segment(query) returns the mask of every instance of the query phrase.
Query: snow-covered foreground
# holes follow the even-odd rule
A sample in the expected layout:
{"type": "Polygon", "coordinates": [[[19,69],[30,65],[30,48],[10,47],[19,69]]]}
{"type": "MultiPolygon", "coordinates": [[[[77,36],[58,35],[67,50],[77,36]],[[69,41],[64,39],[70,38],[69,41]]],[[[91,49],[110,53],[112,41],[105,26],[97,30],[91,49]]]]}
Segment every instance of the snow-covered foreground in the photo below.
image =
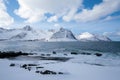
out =
{"type": "Polygon", "coordinates": [[[120,70],[119,61],[117,59],[115,60],[106,59],[101,61],[102,58],[93,56],[89,55],[77,55],[75,58],[75,55],[71,56],[71,55],[68,57],[74,57],[74,58],[69,60],[65,62],[60,61],[48,60],[33,60],[25,59],[27,60],[22,60],[22,58],[18,57],[18,59],[9,60],[7,59],[0,59],[0,79],[3,80],[120,80],[120,70]],[[30,71],[19,66],[23,64],[36,64],[45,68],[42,68],[38,69],[42,71],[47,70],[49,70],[57,72],[62,72],[65,74],[59,74],[53,75],[51,74],[43,75],[35,72],[36,70],[35,66],[32,67],[30,71]],[[10,66],[11,63],[14,63],[15,65],[14,67],[10,66]],[[102,63],[102,65],[97,65],[99,64],[98,62],[102,63]],[[87,62],[83,61],[86,60],[87,62]],[[114,64],[117,63],[116,65],[114,64]],[[116,62],[118,61],[118,63],[116,62]]]}

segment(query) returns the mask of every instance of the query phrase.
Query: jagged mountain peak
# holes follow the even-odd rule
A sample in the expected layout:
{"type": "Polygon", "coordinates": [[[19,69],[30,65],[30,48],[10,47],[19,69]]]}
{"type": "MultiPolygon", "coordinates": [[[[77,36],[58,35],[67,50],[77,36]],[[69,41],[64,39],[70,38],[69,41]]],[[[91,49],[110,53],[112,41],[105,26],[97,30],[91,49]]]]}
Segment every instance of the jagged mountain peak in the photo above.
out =
{"type": "Polygon", "coordinates": [[[66,29],[62,27],[58,30],[62,31],[66,30],[66,29]]]}
{"type": "Polygon", "coordinates": [[[25,25],[27,26],[23,27],[23,30],[30,31],[32,30],[32,27],[29,25],[25,25]]]}
{"type": "Polygon", "coordinates": [[[71,31],[63,28],[60,28],[60,30],[53,34],[51,38],[52,39],[71,39],[76,40],[76,39],[71,31]]]}

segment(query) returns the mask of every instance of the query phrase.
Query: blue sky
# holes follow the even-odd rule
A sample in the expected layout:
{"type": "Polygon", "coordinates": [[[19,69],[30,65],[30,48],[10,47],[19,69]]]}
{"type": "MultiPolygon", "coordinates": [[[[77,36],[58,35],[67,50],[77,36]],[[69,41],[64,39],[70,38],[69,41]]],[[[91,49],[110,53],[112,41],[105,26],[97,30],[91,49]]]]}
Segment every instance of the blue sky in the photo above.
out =
{"type": "Polygon", "coordinates": [[[24,27],[24,25],[28,24],[34,27],[34,28],[45,29],[52,29],[50,28],[56,29],[62,27],[72,30],[73,33],[75,34],[79,34],[83,32],[87,32],[101,34],[111,37],[114,40],[119,40],[120,42],[120,0],[33,0],[0,0],[0,15],[2,15],[0,18],[0,27],[7,28],[17,28],[24,27]]]}

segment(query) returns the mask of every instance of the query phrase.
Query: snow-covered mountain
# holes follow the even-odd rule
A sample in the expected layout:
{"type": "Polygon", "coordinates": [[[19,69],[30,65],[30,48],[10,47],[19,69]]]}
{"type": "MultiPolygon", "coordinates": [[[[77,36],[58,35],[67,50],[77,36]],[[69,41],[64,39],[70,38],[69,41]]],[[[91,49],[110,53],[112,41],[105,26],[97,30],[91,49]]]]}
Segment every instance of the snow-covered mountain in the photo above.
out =
{"type": "Polygon", "coordinates": [[[75,41],[76,39],[71,31],[63,28],[60,28],[60,30],[54,33],[50,39],[50,41],[75,41]]]}
{"type": "Polygon", "coordinates": [[[43,41],[44,40],[45,41],[49,39],[51,37],[54,32],[50,31],[35,30],[34,29],[27,25],[27,26],[24,27],[20,29],[2,29],[1,27],[0,32],[0,40],[42,40],[43,41]]]}
{"type": "Polygon", "coordinates": [[[105,36],[101,35],[92,34],[88,32],[83,32],[85,33],[82,33],[78,36],[77,37],[78,40],[81,41],[111,41],[111,39],[105,36]]]}
{"type": "Polygon", "coordinates": [[[92,33],[85,32],[76,37],[75,37],[71,31],[63,28],[61,28],[58,30],[51,29],[49,30],[44,31],[42,30],[36,30],[31,27],[28,25],[24,27],[19,29],[8,29],[0,28],[0,40],[32,40],[47,41],[74,41],[78,40],[83,41],[111,41],[108,37],[100,35],[90,34],[92,33]]]}

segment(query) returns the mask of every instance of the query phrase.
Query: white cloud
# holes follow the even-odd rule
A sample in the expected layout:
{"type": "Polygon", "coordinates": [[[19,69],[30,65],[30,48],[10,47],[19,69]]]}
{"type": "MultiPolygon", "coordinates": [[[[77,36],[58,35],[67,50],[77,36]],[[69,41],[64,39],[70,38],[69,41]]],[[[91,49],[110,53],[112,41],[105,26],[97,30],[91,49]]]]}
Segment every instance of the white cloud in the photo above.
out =
{"type": "Polygon", "coordinates": [[[13,23],[14,21],[14,19],[7,13],[7,9],[4,2],[2,1],[4,0],[0,0],[0,27],[8,26],[9,25],[13,23]]]}
{"type": "Polygon", "coordinates": [[[58,30],[62,27],[59,23],[55,23],[54,25],[54,29],[57,29],[58,30]]]}
{"type": "Polygon", "coordinates": [[[53,16],[49,18],[48,21],[49,22],[57,22],[58,21],[58,17],[57,16],[53,16]]]}
{"type": "Polygon", "coordinates": [[[120,31],[115,31],[117,32],[104,32],[103,35],[108,36],[119,36],[120,38],[120,31]]]}
{"type": "Polygon", "coordinates": [[[61,27],[60,24],[57,23],[53,25],[56,27],[61,27]]]}
{"type": "Polygon", "coordinates": [[[78,21],[84,22],[98,20],[107,16],[119,10],[120,10],[120,0],[103,0],[103,2],[99,4],[94,6],[93,9],[89,10],[87,9],[83,9],[82,12],[79,13],[75,15],[74,19],[78,21]]]}
{"type": "Polygon", "coordinates": [[[118,16],[108,16],[102,21],[107,21],[116,19],[120,19],[120,15],[118,16]]]}
{"type": "Polygon", "coordinates": [[[120,36],[120,32],[115,33],[119,36],[120,36]]]}
{"type": "Polygon", "coordinates": [[[56,21],[60,18],[63,18],[63,20],[68,21],[69,21],[74,17],[73,16],[76,12],[78,8],[82,6],[82,0],[34,0],[36,1],[32,0],[18,0],[18,2],[20,6],[19,8],[15,10],[15,13],[21,17],[27,20],[27,22],[31,22],[29,23],[36,22],[46,20],[50,22],[52,21],[56,21]],[[48,20],[48,17],[44,14],[48,13],[52,15],[54,16],[51,16],[48,20]],[[70,17],[71,15],[72,17],[70,17]]]}
{"type": "Polygon", "coordinates": [[[104,32],[103,35],[105,36],[109,36],[113,34],[113,32],[104,32]]]}
{"type": "Polygon", "coordinates": [[[63,16],[63,20],[69,22],[69,21],[73,20],[73,18],[75,15],[77,11],[77,8],[73,8],[66,14],[68,15],[63,16]]]}
{"type": "Polygon", "coordinates": [[[93,21],[102,19],[107,20],[117,19],[110,16],[110,15],[115,12],[120,10],[120,0],[104,0],[99,4],[95,5],[92,9],[86,9],[82,7],[83,3],[82,5],[83,0],[34,0],[36,1],[32,0],[18,0],[19,5],[20,5],[18,9],[15,10],[15,13],[22,18],[26,19],[26,22],[32,23],[40,21],[44,21],[45,20],[49,22],[56,22],[59,20],[57,19],[61,19],[68,22],[73,20],[83,22],[93,21]],[[81,9],[81,12],[77,13],[78,9],[81,9]],[[49,17],[45,15],[48,14],[53,15],[49,17]],[[105,18],[107,19],[104,19],[105,18]]]}
{"type": "Polygon", "coordinates": [[[108,16],[103,20],[105,21],[112,20],[114,18],[112,16],[108,16]]]}

